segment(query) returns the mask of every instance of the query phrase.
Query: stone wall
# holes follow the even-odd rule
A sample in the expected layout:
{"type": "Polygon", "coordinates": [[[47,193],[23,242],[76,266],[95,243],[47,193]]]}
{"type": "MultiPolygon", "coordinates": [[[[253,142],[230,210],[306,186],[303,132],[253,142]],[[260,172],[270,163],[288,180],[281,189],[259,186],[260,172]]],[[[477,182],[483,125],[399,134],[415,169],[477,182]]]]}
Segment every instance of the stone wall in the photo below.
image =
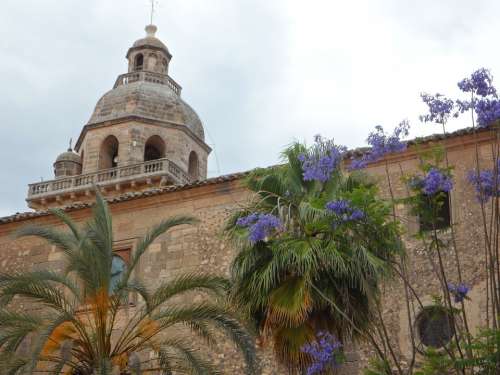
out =
{"type": "MultiPolygon", "coordinates": [[[[227,275],[230,262],[234,254],[232,248],[220,236],[225,221],[231,211],[250,198],[249,192],[244,189],[240,180],[225,181],[191,187],[111,204],[116,245],[118,249],[134,248],[137,238],[145,234],[146,230],[163,219],[179,214],[192,215],[200,219],[198,226],[179,228],[161,237],[152,245],[140,264],[138,276],[153,287],[163,281],[186,272],[203,271],[227,275]]],[[[469,326],[474,327],[480,326],[485,321],[485,306],[480,302],[484,292],[484,266],[481,262],[483,249],[482,234],[479,209],[472,189],[464,182],[467,174],[474,166],[475,145],[471,134],[447,139],[449,165],[455,165],[455,188],[452,194],[452,214],[456,230],[457,246],[460,256],[464,281],[472,285],[471,300],[466,302],[466,308],[470,313],[469,326]]],[[[0,262],[2,271],[17,271],[42,268],[61,269],[61,254],[54,248],[34,239],[13,240],[12,233],[21,226],[27,224],[56,225],[54,217],[42,216],[37,218],[27,219],[18,218],[0,225],[0,262]]],[[[420,296],[423,304],[430,303],[432,294],[439,292],[439,284],[420,242],[412,238],[418,224],[417,218],[410,216],[406,207],[398,205],[398,213],[408,225],[405,235],[409,258],[410,283],[420,296]]],[[[396,351],[404,355],[409,355],[410,343],[407,313],[402,285],[395,282],[385,285],[383,310],[396,351]]],[[[387,165],[394,194],[399,198],[407,196],[406,188],[401,182],[402,173],[410,173],[418,169],[419,161],[415,146],[404,153],[387,159],[387,165]]],[[[238,373],[241,362],[235,350],[228,344],[222,344],[217,351],[215,360],[220,363],[226,374],[238,373]]],[[[380,184],[382,196],[390,197],[385,162],[371,166],[367,172],[380,184]]],[[[482,166],[486,167],[491,155],[491,133],[482,133],[478,139],[480,143],[479,151],[482,166]]],[[[262,350],[260,355],[265,374],[286,374],[283,370],[277,369],[268,351],[262,350]]],[[[356,374],[372,353],[368,348],[359,348],[360,363],[351,362],[344,373],[356,374]]],[[[70,215],[81,224],[90,217],[90,208],[69,211],[70,215]]],[[[445,252],[445,266],[452,271],[456,268],[453,252],[445,252]]],[[[415,303],[409,310],[413,320],[420,310],[415,303]]],[[[359,356],[354,353],[347,356],[353,361],[359,356]]],[[[433,145],[427,142],[424,148],[433,145]]]]}

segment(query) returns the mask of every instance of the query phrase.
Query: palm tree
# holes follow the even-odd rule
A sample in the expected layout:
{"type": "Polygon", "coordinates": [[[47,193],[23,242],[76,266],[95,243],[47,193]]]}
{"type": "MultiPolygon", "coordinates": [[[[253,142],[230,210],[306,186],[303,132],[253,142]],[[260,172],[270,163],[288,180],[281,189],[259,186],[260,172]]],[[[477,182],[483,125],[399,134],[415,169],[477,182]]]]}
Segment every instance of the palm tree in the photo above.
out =
{"type": "Polygon", "coordinates": [[[192,224],[196,221],[188,216],[170,217],[153,228],[139,241],[127,267],[122,269],[121,275],[112,275],[113,263],[113,239],[111,215],[104,199],[97,192],[97,201],[93,211],[93,218],[81,229],[61,210],[51,211],[68,227],[66,232],[38,226],[27,226],[19,231],[18,236],[37,236],[58,247],[64,254],[66,265],[63,274],[48,270],[0,275],[0,374],[53,374],[86,375],[130,374],[219,374],[214,366],[194,349],[190,332],[211,345],[215,343],[215,334],[220,331],[230,338],[243,353],[248,373],[255,373],[253,340],[231,309],[224,303],[229,284],[225,278],[200,274],[188,274],[163,283],[154,291],[134,276],[139,261],[149,247],[160,235],[177,226],[192,224]],[[192,302],[193,291],[205,297],[201,302],[192,302]],[[129,307],[129,298],[135,298],[136,307],[129,307]],[[22,310],[18,308],[19,301],[30,308],[22,310]]]}
{"type": "Polygon", "coordinates": [[[314,155],[321,151],[308,149],[297,142],[284,151],[284,164],[273,168],[255,171],[247,179],[247,187],[255,193],[253,199],[230,219],[226,231],[237,247],[237,254],[232,264],[233,297],[236,304],[250,316],[261,333],[263,341],[270,338],[277,358],[293,372],[300,372],[310,365],[311,358],[303,350],[304,345],[313,343],[320,331],[331,333],[343,342],[358,338],[372,326],[381,280],[390,270],[389,263],[400,250],[397,227],[391,218],[391,207],[376,197],[376,188],[359,174],[346,177],[338,167],[326,182],[305,181],[301,155],[314,155]],[[256,213],[278,217],[281,224],[262,241],[252,240],[250,227],[240,224],[256,213]],[[364,213],[360,220],[345,220],[325,208],[326,202],[345,200],[364,213]]]}

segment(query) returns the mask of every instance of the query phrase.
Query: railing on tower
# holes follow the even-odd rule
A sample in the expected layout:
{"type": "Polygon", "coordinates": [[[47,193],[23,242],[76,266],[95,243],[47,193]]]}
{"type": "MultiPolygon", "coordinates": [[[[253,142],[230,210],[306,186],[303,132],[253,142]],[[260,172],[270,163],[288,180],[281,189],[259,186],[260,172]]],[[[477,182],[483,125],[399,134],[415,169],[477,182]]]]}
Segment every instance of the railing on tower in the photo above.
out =
{"type": "Polygon", "coordinates": [[[90,188],[94,185],[105,185],[108,183],[115,183],[124,182],[140,178],[147,178],[155,176],[167,176],[172,181],[178,184],[185,184],[191,181],[189,177],[178,165],[171,161],[165,158],[147,162],[103,170],[92,173],[36,183],[29,185],[28,199],[40,196],[75,191],[84,188],[90,188]]]}
{"type": "Polygon", "coordinates": [[[170,77],[166,75],[158,73],[145,71],[138,71],[134,72],[123,74],[118,77],[115,83],[114,88],[124,85],[130,84],[139,81],[151,82],[163,85],[165,85],[171,89],[175,94],[179,96],[181,95],[182,87],[170,77]]]}

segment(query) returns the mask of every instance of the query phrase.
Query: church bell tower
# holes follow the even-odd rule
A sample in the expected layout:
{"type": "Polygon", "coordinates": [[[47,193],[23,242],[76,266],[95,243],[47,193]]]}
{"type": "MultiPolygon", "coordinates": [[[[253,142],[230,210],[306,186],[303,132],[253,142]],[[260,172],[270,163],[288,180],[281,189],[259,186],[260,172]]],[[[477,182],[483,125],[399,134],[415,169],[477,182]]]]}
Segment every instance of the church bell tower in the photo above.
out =
{"type": "Polygon", "coordinates": [[[182,87],[168,75],[172,56],[165,44],[156,37],[157,26],[147,25],[145,37],[137,40],[127,52],[128,72],[118,76],[112,89],[102,96],[88,122],[83,128],[75,147],[58,156],[54,166],[55,175],[53,180],[30,184],[27,199],[29,207],[38,210],[53,207],[61,207],[93,200],[93,193],[96,185],[107,198],[130,192],[138,192],[170,185],[182,185],[205,179],[207,175],[207,159],[211,149],[205,142],[203,125],[197,114],[181,97],[182,87]]]}

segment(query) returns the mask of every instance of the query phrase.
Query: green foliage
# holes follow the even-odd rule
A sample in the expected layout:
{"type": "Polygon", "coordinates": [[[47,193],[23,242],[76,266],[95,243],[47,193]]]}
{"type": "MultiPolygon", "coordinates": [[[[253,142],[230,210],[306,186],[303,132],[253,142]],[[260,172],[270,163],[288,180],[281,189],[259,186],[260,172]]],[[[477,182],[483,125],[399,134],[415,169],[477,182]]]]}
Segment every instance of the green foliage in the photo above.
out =
{"type": "Polygon", "coordinates": [[[391,369],[390,363],[386,360],[384,360],[377,358],[373,358],[369,360],[369,365],[363,372],[364,375],[392,375],[393,373],[391,369]]]}
{"type": "Polygon", "coordinates": [[[465,349],[470,351],[472,354],[472,358],[458,359],[455,362],[455,367],[461,369],[470,369],[475,371],[474,374],[485,375],[491,375],[500,373],[500,329],[485,329],[480,331],[478,335],[472,339],[471,343],[464,344],[465,349]]]}
{"type": "MultiPolygon", "coordinates": [[[[475,337],[471,337],[469,341],[464,339],[459,345],[468,353],[462,358],[458,352],[456,344],[452,343],[445,349],[436,349],[428,348],[423,355],[423,359],[419,364],[419,369],[413,373],[416,375],[437,375],[461,373],[479,375],[497,375],[500,371],[500,330],[496,329],[483,329],[475,337]]],[[[379,374],[375,372],[370,374],[379,374]]]]}
{"type": "Polygon", "coordinates": [[[0,275],[0,373],[18,375],[42,371],[48,374],[110,375],[116,371],[138,374],[142,371],[187,374],[219,374],[218,370],[192,347],[192,337],[180,335],[178,328],[186,328],[206,342],[210,349],[216,341],[215,333],[223,333],[239,347],[247,364],[248,373],[256,372],[253,340],[232,309],[224,303],[229,289],[229,281],[221,277],[199,274],[183,275],[161,284],[156,290],[152,290],[136,278],[136,267],[148,248],[159,236],[176,227],[196,223],[193,218],[185,216],[169,218],[152,228],[144,238],[139,239],[127,269],[114,289],[110,292],[113,245],[112,220],[107,204],[98,193],[92,219],[81,228],[61,211],[52,211],[67,227],[67,231],[58,231],[51,228],[32,226],[25,227],[18,232],[18,236],[37,236],[58,247],[64,253],[65,271],[60,274],[49,270],[0,275]],[[204,297],[200,303],[188,297],[195,291],[204,297]],[[20,300],[28,309],[20,310],[17,305],[20,300]],[[131,300],[136,304],[133,308],[128,305],[131,300]],[[149,353],[155,353],[157,357],[151,358],[149,353]]]}
{"type": "Polygon", "coordinates": [[[237,253],[230,270],[234,284],[233,299],[251,318],[264,337],[270,337],[279,360],[293,370],[302,369],[308,364],[308,357],[300,351],[303,345],[311,341],[317,331],[328,331],[342,340],[359,337],[361,331],[369,328],[374,316],[374,303],[378,297],[381,279],[391,276],[390,262],[402,251],[397,224],[392,219],[392,207],[377,197],[377,189],[359,174],[346,176],[340,171],[335,172],[330,180],[325,183],[303,180],[301,164],[298,159],[299,154],[306,150],[303,144],[294,144],[284,151],[285,163],[278,167],[256,171],[249,176],[246,182],[249,189],[255,193],[255,199],[240,210],[228,221],[226,232],[236,245],[237,253]],[[248,239],[248,230],[237,225],[236,220],[252,213],[272,214],[280,218],[284,228],[269,239],[252,244],[248,239]],[[340,225],[332,225],[332,214],[324,207],[329,201],[346,199],[366,214],[362,221],[345,222],[340,225]]]}
{"type": "Polygon", "coordinates": [[[455,371],[453,367],[453,363],[448,354],[444,351],[440,351],[433,349],[428,349],[425,354],[425,359],[422,364],[420,369],[414,373],[417,375],[442,375],[446,374],[455,373],[455,371]]]}

